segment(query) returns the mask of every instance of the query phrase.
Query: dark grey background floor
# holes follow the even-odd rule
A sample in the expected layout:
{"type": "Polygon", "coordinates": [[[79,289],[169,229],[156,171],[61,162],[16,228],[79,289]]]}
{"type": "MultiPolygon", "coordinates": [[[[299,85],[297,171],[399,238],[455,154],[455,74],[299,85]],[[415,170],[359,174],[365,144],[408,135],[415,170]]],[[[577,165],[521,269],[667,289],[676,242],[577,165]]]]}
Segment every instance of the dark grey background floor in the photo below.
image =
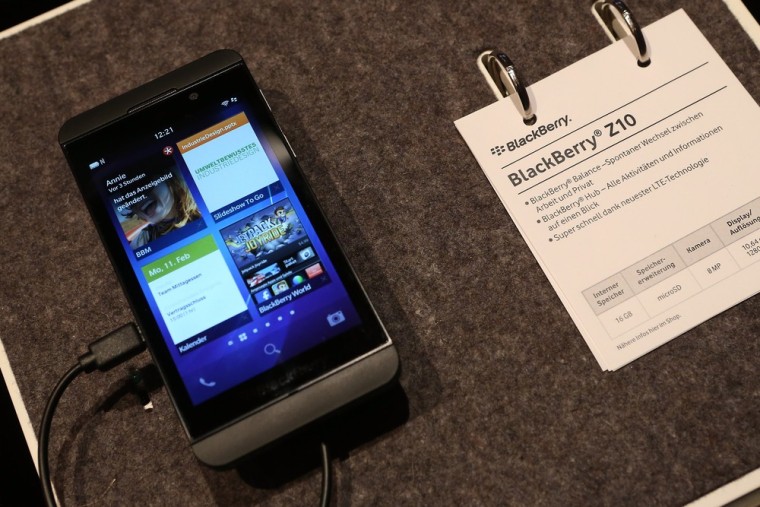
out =
{"type": "MultiPolygon", "coordinates": [[[[453,120],[491,101],[471,62],[481,48],[499,45],[506,49],[533,82],[608,44],[583,2],[472,2],[456,8],[447,2],[421,4],[330,2],[309,5],[287,2],[182,2],[96,1],[0,43],[0,115],[8,124],[0,140],[0,210],[5,238],[0,250],[5,276],[0,295],[0,329],[33,421],[37,421],[50,387],[90,339],[131,318],[120,293],[110,289],[115,280],[55,143],[56,128],[68,117],[218,47],[235,47],[249,60],[361,276],[398,343],[404,365],[401,385],[408,399],[409,420],[350,447],[336,463],[338,505],[445,504],[599,505],[682,504],[760,466],[757,354],[758,304],[757,297],[719,316],[617,373],[602,373],[452,125],[453,120]],[[447,229],[458,238],[455,246],[435,232],[447,229]]],[[[164,394],[156,393],[157,411],[147,416],[126,399],[107,413],[99,409],[119,386],[123,371],[74,384],[56,422],[53,475],[67,504],[105,503],[162,504],[169,498],[185,504],[312,504],[319,484],[316,470],[307,468],[289,480],[271,485],[250,471],[212,472],[194,462],[164,394]]],[[[683,5],[757,101],[760,95],[757,51],[719,0],[689,1],[629,2],[644,26],[683,5]]]]}
{"type": "MultiPolygon", "coordinates": [[[[27,446],[8,391],[4,377],[0,376],[0,447],[3,451],[0,461],[0,507],[41,505],[43,500],[36,470],[27,446]]],[[[0,32],[61,5],[67,2],[53,0],[49,1],[37,0],[32,2],[25,0],[0,0],[0,32]]]]}
{"type": "MultiPolygon", "coordinates": [[[[0,447],[3,451],[0,461],[0,507],[42,505],[43,499],[36,470],[24,438],[4,377],[0,374],[0,447]]],[[[67,3],[67,0],[0,0],[0,32],[67,3]]]]}
{"type": "Polygon", "coordinates": [[[760,2],[757,2],[757,0],[742,0],[744,4],[752,14],[756,20],[760,21],[760,2]]]}
{"type": "Polygon", "coordinates": [[[2,449],[2,458],[0,458],[0,507],[40,505],[43,501],[36,471],[25,440],[3,377],[0,376],[0,429],[0,449],[2,449]]]}
{"type": "Polygon", "coordinates": [[[66,0],[0,0],[0,31],[7,29],[46,12],[66,3],[66,0]]]}

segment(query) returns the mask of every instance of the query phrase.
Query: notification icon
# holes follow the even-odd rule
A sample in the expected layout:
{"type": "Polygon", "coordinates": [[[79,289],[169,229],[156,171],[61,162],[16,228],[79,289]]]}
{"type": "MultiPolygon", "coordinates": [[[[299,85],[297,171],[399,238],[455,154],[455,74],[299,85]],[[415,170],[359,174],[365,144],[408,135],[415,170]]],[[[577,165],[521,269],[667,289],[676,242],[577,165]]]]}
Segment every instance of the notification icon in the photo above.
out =
{"type": "Polygon", "coordinates": [[[172,155],[174,150],[173,149],[171,146],[165,146],[162,151],[165,156],[170,156],[172,155]]]}

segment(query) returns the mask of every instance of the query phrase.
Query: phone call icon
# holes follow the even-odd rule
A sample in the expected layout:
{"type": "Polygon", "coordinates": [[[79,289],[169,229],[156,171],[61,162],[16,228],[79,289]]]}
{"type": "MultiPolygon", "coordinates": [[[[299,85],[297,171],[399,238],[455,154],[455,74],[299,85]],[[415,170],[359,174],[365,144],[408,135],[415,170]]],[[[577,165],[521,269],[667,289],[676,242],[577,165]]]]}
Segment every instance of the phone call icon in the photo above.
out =
{"type": "Polygon", "coordinates": [[[202,377],[200,377],[199,380],[200,384],[206,387],[214,387],[216,386],[216,382],[214,381],[207,381],[202,377]]]}

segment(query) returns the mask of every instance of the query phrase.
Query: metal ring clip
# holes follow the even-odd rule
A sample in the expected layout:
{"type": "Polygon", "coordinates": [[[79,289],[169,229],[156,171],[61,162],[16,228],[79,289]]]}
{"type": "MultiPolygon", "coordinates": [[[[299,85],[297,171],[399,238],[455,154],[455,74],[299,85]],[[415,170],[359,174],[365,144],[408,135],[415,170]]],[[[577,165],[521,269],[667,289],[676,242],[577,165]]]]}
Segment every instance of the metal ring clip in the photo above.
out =
{"type": "Polygon", "coordinates": [[[527,91],[520,78],[514,65],[506,54],[497,50],[483,52],[479,58],[479,65],[486,71],[492,82],[492,88],[500,94],[497,98],[504,98],[511,95],[517,98],[515,102],[526,124],[531,125],[535,123],[536,119],[527,91]]]}
{"type": "Polygon", "coordinates": [[[622,40],[628,36],[632,37],[635,43],[635,50],[637,54],[638,65],[642,67],[648,66],[651,62],[649,51],[640,26],[631,11],[622,0],[600,0],[593,3],[593,11],[600,20],[608,35],[613,40],[622,40]]]}

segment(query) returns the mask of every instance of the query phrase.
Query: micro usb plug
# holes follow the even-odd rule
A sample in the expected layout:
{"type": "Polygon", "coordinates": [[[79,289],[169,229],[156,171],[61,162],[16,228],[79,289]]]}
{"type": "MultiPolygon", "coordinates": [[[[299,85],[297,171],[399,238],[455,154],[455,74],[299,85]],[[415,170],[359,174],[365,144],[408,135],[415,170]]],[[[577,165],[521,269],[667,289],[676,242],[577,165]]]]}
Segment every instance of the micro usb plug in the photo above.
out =
{"type": "Polygon", "coordinates": [[[85,372],[89,373],[95,370],[106,371],[131,358],[144,350],[145,344],[134,323],[129,323],[93,342],[88,346],[89,352],[79,357],[79,362],[85,372]]]}

